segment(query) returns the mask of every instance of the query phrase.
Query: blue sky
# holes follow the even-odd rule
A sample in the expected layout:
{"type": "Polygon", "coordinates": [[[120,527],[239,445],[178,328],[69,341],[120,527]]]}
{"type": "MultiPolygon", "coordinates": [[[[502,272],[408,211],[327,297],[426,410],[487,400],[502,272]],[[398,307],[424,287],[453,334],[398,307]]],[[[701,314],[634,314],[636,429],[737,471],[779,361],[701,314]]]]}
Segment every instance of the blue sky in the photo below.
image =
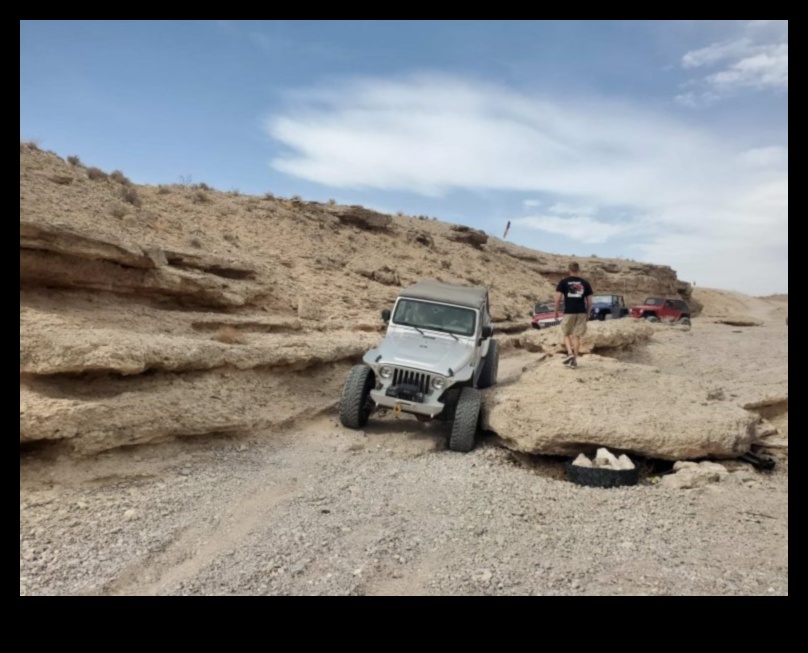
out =
{"type": "Polygon", "coordinates": [[[77,155],[88,165],[121,170],[138,183],[203,182],[220,189],[362,205],[467,224],[501,237],[506,221],[513,222],[508,240],[544,251],[581,256],[622,257],[672,266],[684,281],[759,295],[788,291],[788,21],[20,21],[20,136],[62,156],[77,155]]]}

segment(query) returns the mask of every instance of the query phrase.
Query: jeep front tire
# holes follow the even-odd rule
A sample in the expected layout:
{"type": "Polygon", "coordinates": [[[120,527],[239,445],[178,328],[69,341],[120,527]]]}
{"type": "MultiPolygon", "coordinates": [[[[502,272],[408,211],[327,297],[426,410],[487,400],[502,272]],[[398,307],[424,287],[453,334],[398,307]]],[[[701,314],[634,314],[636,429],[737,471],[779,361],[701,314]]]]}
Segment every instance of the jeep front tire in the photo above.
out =
{"type": "Polygon", "coordinates": [[[372,370],[364,365],[356,365],[350,370],[344,386],[339,408],[340,421],[346,428],[359,429],[366,425],[372,408],[369,395],[375,383],[375,376],[372,370]]]}
{"type": "Polygon", "coordinates": [[[474,446],[481,405],[481,394],[476,388],[464,387],[461,391],[455,410],[455,415],[449,442],[449,449],[458,452],[470,452],[474,446]]]}
{"type": "Polygon", "coordinates": [[[489,345],[488,353],[483,360],[483,365],[478,382],[478,387],[482,389],[488,388],[496,385],[497,380],[499,359],[498,342],[492,339],[489,345]]]}

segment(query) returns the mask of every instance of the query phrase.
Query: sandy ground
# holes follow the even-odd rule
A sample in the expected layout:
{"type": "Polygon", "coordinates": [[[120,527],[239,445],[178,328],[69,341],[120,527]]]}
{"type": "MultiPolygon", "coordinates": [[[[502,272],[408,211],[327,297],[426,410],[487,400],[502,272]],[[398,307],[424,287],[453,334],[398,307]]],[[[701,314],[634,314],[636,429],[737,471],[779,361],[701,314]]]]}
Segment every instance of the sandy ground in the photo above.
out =
{"type": "MultiPolygon", "coordinates": [[[[121,450],[79,462],[47,452],[28,451],[20,460],[20,595],[686,595],[788,595],[788,458],[782,451],[774,471],[730,475],[733,480],[690,490],[666,490],[655,481],[668,470],[644,461],[641,484],[630,488],[600,489],[581,487],[566,481],[560,460],[518,456],[487,436],[471,454],[455,454],[445,449],[446,425],[377,416],[363,433],[341,428],[331,410],[293,428],[241,438],[213,437],[121,450]]],[[[659,328],[650,346],[621,354],[676,374],[709,376],[729,394],[741,399],[751,383],[787,378],[788,327],[777,319],[744,330],[713,322],[697,317],[690,332],[659,328]]],[[[517,352],[502,360],[501,378],[513,377],[538,355],[517,352]]],[[[764,409],[787,436],[787,399],[764,409]]],[[[761,304],[762,317],[771,318],[773,308],[761,304]]]]}

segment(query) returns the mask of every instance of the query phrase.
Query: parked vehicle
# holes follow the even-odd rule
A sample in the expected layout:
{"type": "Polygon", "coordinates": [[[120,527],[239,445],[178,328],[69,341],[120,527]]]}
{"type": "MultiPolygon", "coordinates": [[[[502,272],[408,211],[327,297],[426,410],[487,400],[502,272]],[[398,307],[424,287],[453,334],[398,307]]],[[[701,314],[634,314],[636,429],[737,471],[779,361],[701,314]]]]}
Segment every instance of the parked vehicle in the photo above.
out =
{"type": "Polygon", "coordinates": [[[498,369],[498,342],[494,340],[489,310],[488,290],[484,287],[469,287],[433,281],[421,281],[401,291],[392,309],[382,310],[382,318],[388,325],[382,344],[366,353],[361,364],[351,368],[345,383],[339,409],[340,420],[344,426],[356,429],[364,427],[375,408],[390,408],[396,413],[411,413],[423,421],[435,418],[453,421],[448,446],[453,451],[469,452],[474,446],[482,399],[480,389],[496,385],[498,369]]]}
{"type": "Polygon", "coordinates": [[[683,300],[677,298],[659,297],[649,297],[640,305],[632,306],[630,310],[630,315],[635,318],[640,319],[645,319],[653,322],[662,321],[690,325],[691,312],[687,303],[683,300]]]}
{"type": "Polygon", "coordinates": [[[558,311],[558,316],[556,316],[553,302],[537,302],[534,307],[531,326],[536,329],[546,328],[560,324],[562,318],[564,314],[563,310],[558,311]]]}
{"type": "Polygon", "coordinates": [[[589,317],[590,320],[596,320],[617,319],[629,316],[629,309],[626,307],[623,296],[614,294],[596,294],[592,296],[592,304],[589,317]]]}

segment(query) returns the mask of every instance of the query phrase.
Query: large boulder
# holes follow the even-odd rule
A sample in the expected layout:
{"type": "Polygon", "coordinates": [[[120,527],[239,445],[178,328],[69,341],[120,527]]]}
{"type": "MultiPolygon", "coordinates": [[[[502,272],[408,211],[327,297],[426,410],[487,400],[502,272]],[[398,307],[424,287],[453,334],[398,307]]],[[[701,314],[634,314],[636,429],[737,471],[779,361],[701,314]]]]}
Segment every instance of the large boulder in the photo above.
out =
{"type": "Polygon", "coordinates": [[[486,393],[483,414],[483,427],[496,433],[509,448],[526,453],[575,456],[580,453],[592,453],[599,447],[655,458],[674,460],[714,457],[732,458],[747,452],[756,440],[757,417],[740,407],[727,402],[705,401],[703,387],[685,378],[660,373],[658,368],[624,363],[591,353],[582,358],[577,369],[566,369],[557,357],[552,357],[525,372],[517,381],[486,393]]]}

